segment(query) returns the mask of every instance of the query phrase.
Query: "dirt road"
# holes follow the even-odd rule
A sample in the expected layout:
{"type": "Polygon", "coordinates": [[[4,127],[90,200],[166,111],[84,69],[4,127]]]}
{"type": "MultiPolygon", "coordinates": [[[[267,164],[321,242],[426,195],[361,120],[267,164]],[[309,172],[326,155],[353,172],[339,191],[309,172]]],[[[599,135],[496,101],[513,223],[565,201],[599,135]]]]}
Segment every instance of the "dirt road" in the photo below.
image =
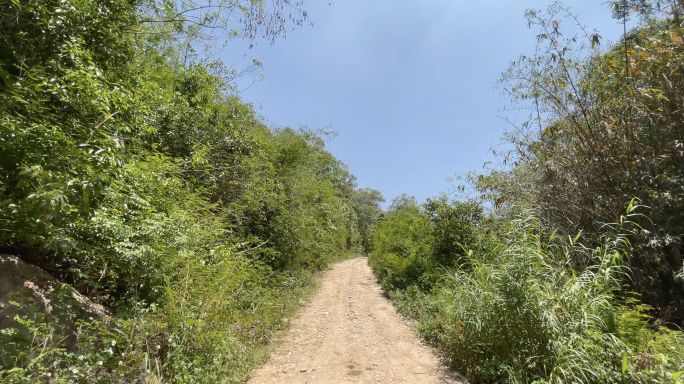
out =
{"type": "Polygon", "coordinates": [[[249,384],[278,383],[462,383],[454,374],[445,369],[429,347],[422,344],[415,332],[403,321],[389,301],[384,296],[365,258],[358,258],[341,262],[326,272],[320,289],[312,301],[292,323],[290,331],[286,334],[280,345],[276,347],[266,365],[256,370],[249,384]]]}

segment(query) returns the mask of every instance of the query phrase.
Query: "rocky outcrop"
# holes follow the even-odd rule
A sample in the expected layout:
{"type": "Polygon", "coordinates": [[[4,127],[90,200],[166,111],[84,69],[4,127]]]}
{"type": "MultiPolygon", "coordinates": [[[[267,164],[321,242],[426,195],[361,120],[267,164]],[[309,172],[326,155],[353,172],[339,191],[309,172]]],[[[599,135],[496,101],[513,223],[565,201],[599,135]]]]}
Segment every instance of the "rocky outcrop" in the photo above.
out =
{"type": "Polygon", "coordinates": [[[104,307],[91,301],[67,285],[65,285],[43,270],[27,263],[14,256],[0,254],[0,329],[11,327],[15,324],[14,316],[26,316],[39,311],[48,322],[58,321],[61,326],[67,329],[75,327],[75,319],[95,316],[100,317],[109,317],[109,313],[104,307]]]}

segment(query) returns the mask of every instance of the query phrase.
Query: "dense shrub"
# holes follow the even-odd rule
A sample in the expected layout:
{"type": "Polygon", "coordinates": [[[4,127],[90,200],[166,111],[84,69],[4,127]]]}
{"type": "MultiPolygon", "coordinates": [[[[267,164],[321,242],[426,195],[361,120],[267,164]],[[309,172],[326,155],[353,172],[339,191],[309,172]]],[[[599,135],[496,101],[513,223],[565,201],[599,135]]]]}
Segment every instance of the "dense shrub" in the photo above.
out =
{"type": "MultiPolygon", "coordinates": [[[[684,363],[684,335],[649,323],[646,308],[635,300],[618,299],[615,295],[629,270],[623,264],[630,243],[616,229],[608,231],[601,247],[594,249],[585,248],[571,239],[544,235],[539,223],[532,215],[515,220],[500,235],[496,245],[469,251],[462,257],[464,261],[455,268],[424,270],[422,275],[412,280],[419,282],[427,276],[442,274],[439,283],[426,293],[419,284],[408,285],[394,277],[405,275],[407,260],[378,247],[371,255],[371,263],[382,280],[384,288],[403,314],[416,319],[419,332],[440,349],[456,369],[474,383],[577,383],[606,383],[625,382],[660,383],[669,381],[684,363]],[[579,273],[571,268],[572,261],[582,253],[589,266],[579,273]]],[[[402,240],[409,233],[398,231],[390,232],[381,224],[376,231],[402,240]]],[[[472,233],[475,228],[466,229],[464,233],[472,233]]]]}
{"type": "Polygon", "coordinates": [[[681,252],[682,153],[682,57],[681,2],[611,1],[616,17],[625,22],[634,9],[644,21],[621,42],[602,50],[598,33],[581,28],[576,36],[560,29],[564,18],[579,26],[576,16],[557,1],[545,11],[527,11],[528,25],[540,28],[534,55],[524,56],[513,62],[499,85],[520,109],[529,108],[530,118],[504,135],[509,148],[499,152],[502,162],[484,174],[474,173],[465,176],[493,216],[483,219],[477,209],[462,205],[433,207],[430,200],[410,220],[428,226],[414,239],[407,219],[393,213],[376,228],[370,260],[387,293],[405,315],[417,320],[417,329],[449,358],[453,366],[475,383],[661,383],[678,381],[684,368],[684,338],[681,327],[684,292],[681,252]],[[386,245],[409,243],[411,252],[399,252],[386,245]],[[671,17],[652,17],[663,6],[671,17]],[[623,207],[631,201],[626,216],[623,207]],[[426,289],[424,281],[435,282],[426,289]]]}
{"type": "Polygon", "coordinates": [[[346,166],[325,150],[324,132],[269,128],[260,121],[254,110],[231,92],[235,71],[194,51],[209,27],[241,19],[243,29],[226,31],[227,35],[279,37],[287,20],[300,24],[307,18],[300,1],[277,1],[268,7],[252,2],[206,3],[207,8],[183,2],[84,0],[3,1],[0,5],[0,175],[0,250],[46,270],[66,284],[61,289],[46,293],[79,325],[75,330],[64,326],[59,318],[39,310],[29,298],[12,298],[6,303],[23,309],[0,334],[0,381],[13,383],[34,382],[191,382],[196,383],[241,382],[264,357],[264,347],[315,284],[315,276],[331,262],[361,249],[358,212],[366,212],[365,220],[374,223],[378,200],[355,199],[356,183],[346,166]],[[112,311],[103,317],[84,316],[78,304],[67,300],[73,288],[112,311]]]}
{"type": "Polygon", "coordinates": [[[456,267],[467,268],[468,249],[484,249],[489,246],[485,234],[480,230],[485,220],[482,208],[473,202],[449,201],[444,195],[430,200],[420,206],[411,198],[402,196],[393,200],[389,211],[384,213],[374,230],[371,240],[371,254],[369,261],[385,288],[406,288],[414,285],[425,291],[430,291],[442,277],[444,271],[456,267]]]}
{"type": "Polygon", "coordinates": [[[410,220],[424,223],[423,236],[413,238],[407,219],[392,213],[376,227],[370,260],[387,293],[404,314],[416,320],[419,332],[441,350],[454,367],[475,383],[661,383],[678,381],[684,367],[684,337],[679,326],[682,318],[681,208],[681,101],[681,3],[669,2],[672,18],[652,19],[652,10],[665,3],[645,1],[614,1],[618,17],[625,21],[627,9],[643,10],[644,23],[608,50],[601,50],[599,34],[585,30],[574,36],[560,30],[563,15],[576,24],[577,18],[558,1],[545,11],[527,11],[529,25],[540,28],[535,54],[515,60],[501,82],[504,92],[522,107],[530,109],[530,119],[504,135],[511,148],[500,152],[502,163],[486,174],[471,173],[466,177],[493,216],[483,219],[466,205],[432,208],[430,200],[410,220]],[[387,245],[409,243],[411,252],[397,252],[387,245]],[[419,259],[421,269],[408,269],[419,259]]]}
{"type": "MultiPolygon", "coordinates": [[[[572,34],[570,25],[577,25],[577,18],[562,5],[555,3],[544,12],[531,10],[527,14],[530,25],[539,28],[539,38],[535,56],[523,56],[514,62],[501,81],[503,91],[516,106],[530,111],[530,119],[516,126],[505,137],[513,149],[501,152],[504,166],[484,175],[471,174],[471,178],[481,196],[496,206],[500,215],[515,214],[513,208],[523,203],[536,207],[547,231],[557,230],[566,234],[582,233],[587,244],[599,246],[603,223],[617,222],[626,203],[635,197],[649,209],[644,212],[649,218],[636,219],[643,229],[629,237],[632,247],[629,263],[632,273],[629,289],[639,293],[643,301],[652,307],[652,315],[678,326],[684,325],[684,280],[678,278],[683,268],[680,250],[684,231],[682,183],[684,167],[684,119],[681,108],[684,101],[684,70],[681,65],[684,55],[683,32],[679,23],[672,18],[651,18],[647,5],[663,5],[675,17],[681,13],[681,2],[615,1],[621,21],[635,10],[644,10],[646,18],[620,42],[603,49],[597,33],[587,30],[572,34]],[[624,13],[619,9],[628,3],[632,3],[624,13]]],[[[572,260],[576,267],[583,268],[585,260],[572,260]]]]}

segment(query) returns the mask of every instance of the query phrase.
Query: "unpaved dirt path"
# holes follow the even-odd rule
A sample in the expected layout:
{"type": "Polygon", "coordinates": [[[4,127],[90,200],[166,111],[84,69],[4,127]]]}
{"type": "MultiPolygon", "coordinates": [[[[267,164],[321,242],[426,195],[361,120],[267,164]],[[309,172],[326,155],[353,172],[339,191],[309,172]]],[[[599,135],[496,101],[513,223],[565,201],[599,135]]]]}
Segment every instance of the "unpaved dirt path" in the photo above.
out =
{"type": "Polygon", "coordinates": [[[320,289],[311,302],[291,324],[291,328],[282,341],[275,349],[266,365],[256,370],[248,384],[277,383],[461,383],[457,376],[443,367],[431,348],[421,343],[417,335],[402,319],[391,304],[382,294],[381,290],[365,258],[357,258],[336,264],[325,275],[320,289]]]}

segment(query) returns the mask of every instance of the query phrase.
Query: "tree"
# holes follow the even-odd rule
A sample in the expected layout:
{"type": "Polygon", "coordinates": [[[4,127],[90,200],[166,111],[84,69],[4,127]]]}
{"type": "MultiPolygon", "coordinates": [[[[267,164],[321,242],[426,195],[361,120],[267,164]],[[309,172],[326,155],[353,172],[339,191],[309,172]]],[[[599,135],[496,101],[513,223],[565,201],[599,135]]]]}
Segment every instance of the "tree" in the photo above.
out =
{"type": "MultiPolygon", "coordinates": [[[[231,91],[232,68],[208,59],[200,43],[210,43],[222,33],[235,31],[235,37],[272,39],[283,35],[285,26],[307,17],[303,10],[287,22],[285,14],[302,1],[230,1],[30,0],[0,2],[0,250],[44,269],[65,284],[50,293],[50,303],[75,310],[84,303],[54,300],[72,297],[74,289],[110,310],[107,319],[78,317],[78,330],[63,326],[60,316],[34,309],[6,320],[0,333],[0,382],[30,382],[49,377],[68,377],[75,382],[131,382],[152,381],[182,383],[243,382],[256,362],[256,352],[291,311],[291,303],[314,282],[313,274],[358,247],[360,235],[354,205],[355,179],[346,166],[325,149],[325,134],[304,129],[273,129],[264,124],[254,110],[231,91]]],[[[18,296],[11,306],[35,308],[31,301],[18,296]]]]}
{"type": "MultiPolygon", "coordinates": [[[[565,16],[576,24],[576,17],[566,8],[556,3],[545,12],[528,11],[529,24],[540,28],[535,56],[521,56],[504,75],[501,86],[517,105],[530,110],[530,119],[506,134],[505,138],[513,145],[513,149],[502,153],[504,166],[486,175],[474,175],[471,179],[483,196],[488,197],[499,214],[510,216],[521,207],[535,207],[549,234],[557,232],[574,237],[580,233],[587,244],[596,247],[601,245],[602,228],[608,223],[624,223],[627,207],[634,197],[640,202],[643,216],[630,216],[641,227],[628,237],[632,245],[629,261],[632,277],[625,281],[629,289],[640,294],[643,302],[653,307],[653,315],[678,324],[684,319],[684,286],[677,273],[682,267],[679,251],[684,231],[684,197],[680,187],[684,178],[682,118],[680,107],[684,102],[684,73],[681,68],[683,31],[669,20],[651,20],[628,34],[628,42],[601,51],[597,34],[584,30],[575,36],[564,36],[560,28],[565,16]]],[[[587,259],[578,257],[572,260],[574,268],[580,271],[587,267],[587,259]]]]}
{"type": "Polygon", "coordinates": [[[379,215],[381,211],[380,203],[385,201],[382,195],[379,191],[368,188],[358,189],[354,191],[353,204],[354,210],[356,213],[363,251],[367,255],[370,251],[370,239],[371,233],[378,220],[379,215]]]}
{"type": "Polygon", "coordinates": [[[415,196],[411,196],[404,193],[401,195],[394,198],[391,203],[388,209],[388,212],[399,212],[403,211],[412,212],[419,212],[419,206],[415,196]]]}

